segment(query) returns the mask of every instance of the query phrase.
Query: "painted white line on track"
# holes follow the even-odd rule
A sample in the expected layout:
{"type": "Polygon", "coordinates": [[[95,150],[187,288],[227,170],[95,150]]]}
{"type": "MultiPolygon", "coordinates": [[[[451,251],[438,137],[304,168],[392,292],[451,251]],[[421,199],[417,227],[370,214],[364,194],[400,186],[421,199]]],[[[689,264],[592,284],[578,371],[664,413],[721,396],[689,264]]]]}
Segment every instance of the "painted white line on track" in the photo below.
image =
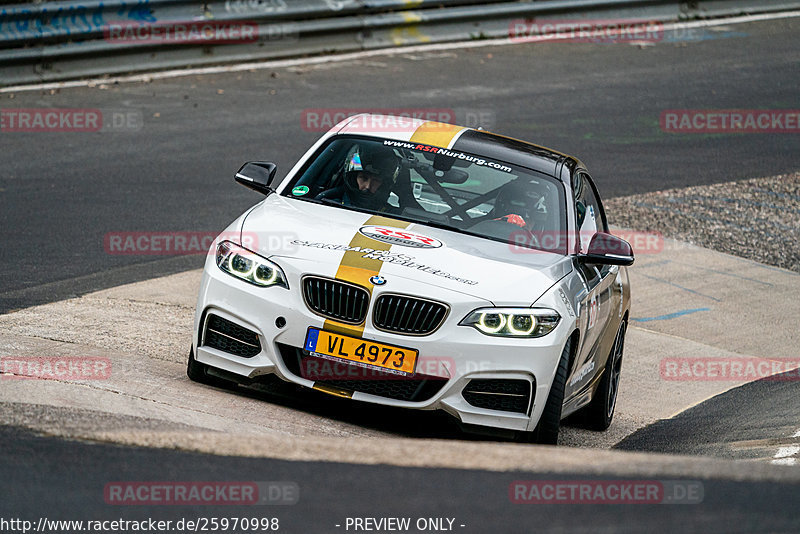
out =
{"type": "MultiPolygon", "coordinates": [[[[797,464],[797,459],[796,455],[800,452],[800,445],[789,445],[780,447],[773,457],[772,464],[781,465],[793,465],[797,464]]],[[[800,437],[800,429],[792,435],[792,438],[800,437]]]]}
{"type": "Polygon", "coordinates": [[[793,456],[800,452],[800,446],[793,445],[789,446],[780,447],[777,452],[773,457],[777,459],[781,458],[785,458],[793,456]]]}
{"type": "MultiPolygon", "coordinates": [[[[23,85],[0,88],[0,93],[58,89],[124,83],[150,82],[154,80],[196,75],[215,74],[332,63],[356,60],[378,56],[384,56],[422,52],[476,48],[492,46],[500,46],[559,40],[557,35],[543,35],[524,39],[524,43],[520,43],[517,39],[504,38],[448,43],[426,44],[314,57],[279,60],[269,60],[229,65],[172,70],[114,77],[99,77],[80,80],[23,85]]],[[[800,10],[783,12],[664,24],[663,31],[711,27],[800,17],[800,10]]]]}

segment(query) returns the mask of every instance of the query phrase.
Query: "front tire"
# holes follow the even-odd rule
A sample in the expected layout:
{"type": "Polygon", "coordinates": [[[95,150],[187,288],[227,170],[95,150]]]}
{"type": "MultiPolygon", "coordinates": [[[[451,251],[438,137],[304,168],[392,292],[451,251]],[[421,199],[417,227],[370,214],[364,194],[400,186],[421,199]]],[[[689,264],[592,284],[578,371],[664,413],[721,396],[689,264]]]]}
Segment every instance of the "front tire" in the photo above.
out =
{"type": "Polygon", "coordinates": [[[609,427],[612,421],[619,389],[622,361],[627,323],[623,320],[620,326],[604,370],[604,374],[592,400],[585,410],[585,424],[588,429],[603,431],[609,427]]]}
{"type": "Polygon", "coordinates": [[[543,444],[557,445],[565,391],[565,387],[568,371],[569,362],[574,339],[571,335],[562,352],[553,382],[542,414],[536,427],[531,436],[536,443],[543,444]]]}
{"type": "Polygon", "coordinates": [[[190,349],[187,365],[187,376],[193,381],[216,387],[225,388],[229,388],[233,385],[233,383],[218,377],[209,374],[208,371],[209,366],[195,360],[193,353],[193,349],[190,349]]]}

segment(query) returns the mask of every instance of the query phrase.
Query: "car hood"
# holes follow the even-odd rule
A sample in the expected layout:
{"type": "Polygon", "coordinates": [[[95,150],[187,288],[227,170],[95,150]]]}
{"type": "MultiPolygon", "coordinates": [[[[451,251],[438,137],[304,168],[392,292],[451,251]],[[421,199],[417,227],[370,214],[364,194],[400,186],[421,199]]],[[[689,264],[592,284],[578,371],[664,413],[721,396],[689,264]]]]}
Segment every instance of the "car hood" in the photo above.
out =
{"type": "Polygon", "coordinates": [[[381,261],[369,263],[379,269],[376,273],[388,280],[398,277],[470,295],[500,306],[519,305],[530,306],[550,287],[569,272],[572,264],[569,257],[523,248],[482,238],[384,216],[373,216],[369,214],[280,196],[273,193],[244,217],[242,228],[242,244],[264,256],[284,264],[297,258],[296,267],[307,271],[312,263],[315,274],[334,276],[349,249],[351,261],[354,256],[381,261]]]}

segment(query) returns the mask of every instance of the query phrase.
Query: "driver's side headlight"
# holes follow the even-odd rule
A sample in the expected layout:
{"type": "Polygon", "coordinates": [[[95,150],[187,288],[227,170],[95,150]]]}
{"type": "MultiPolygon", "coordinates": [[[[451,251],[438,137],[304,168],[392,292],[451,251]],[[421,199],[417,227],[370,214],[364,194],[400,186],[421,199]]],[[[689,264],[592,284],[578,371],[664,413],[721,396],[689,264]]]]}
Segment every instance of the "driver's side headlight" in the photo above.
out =
{"type": "Polygon", "coordinates": [[[216,264],[220,269],[233,276],[247,282],[260,287],[280,286],[288,289],[288,284],[281,268],[276,264],[247,249],[228,241],[223,241],[217,246],[216,257],[216,264]]]}
{"type": "Polygon", "coordinates": [[[485,335],[494,336],[526,338],[542,337],[555,329],[561,317],[555,310],[544,308],[482,308],[472,312],[458,324],[464,326],[472,326],[485,335]]]}

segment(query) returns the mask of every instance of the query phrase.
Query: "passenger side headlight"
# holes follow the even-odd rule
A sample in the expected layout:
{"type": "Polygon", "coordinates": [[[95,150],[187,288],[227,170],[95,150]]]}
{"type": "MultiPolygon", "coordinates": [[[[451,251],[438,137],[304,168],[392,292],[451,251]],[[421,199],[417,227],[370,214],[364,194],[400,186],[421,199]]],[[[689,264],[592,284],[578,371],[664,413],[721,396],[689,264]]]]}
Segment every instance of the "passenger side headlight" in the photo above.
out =
{"type": "Polygon", "coordinates": [[[465,326],[472,326],[485,335],[494,336],[527,338],[540,337],[550,333],[557,325],[561,317],[555,310],[542,308],[482,308],[474,311],[458,324],[465,326]]]}
{"type": "Polygon", "coordinates": [[[251,251],[229,241],[223,241],[218,245],[216,253],[216,263],[220,269],[233,276],[247,282],[260,287],[280,286],[289,289],[282,269],[278,265],[266,259],[251,251]]]}

